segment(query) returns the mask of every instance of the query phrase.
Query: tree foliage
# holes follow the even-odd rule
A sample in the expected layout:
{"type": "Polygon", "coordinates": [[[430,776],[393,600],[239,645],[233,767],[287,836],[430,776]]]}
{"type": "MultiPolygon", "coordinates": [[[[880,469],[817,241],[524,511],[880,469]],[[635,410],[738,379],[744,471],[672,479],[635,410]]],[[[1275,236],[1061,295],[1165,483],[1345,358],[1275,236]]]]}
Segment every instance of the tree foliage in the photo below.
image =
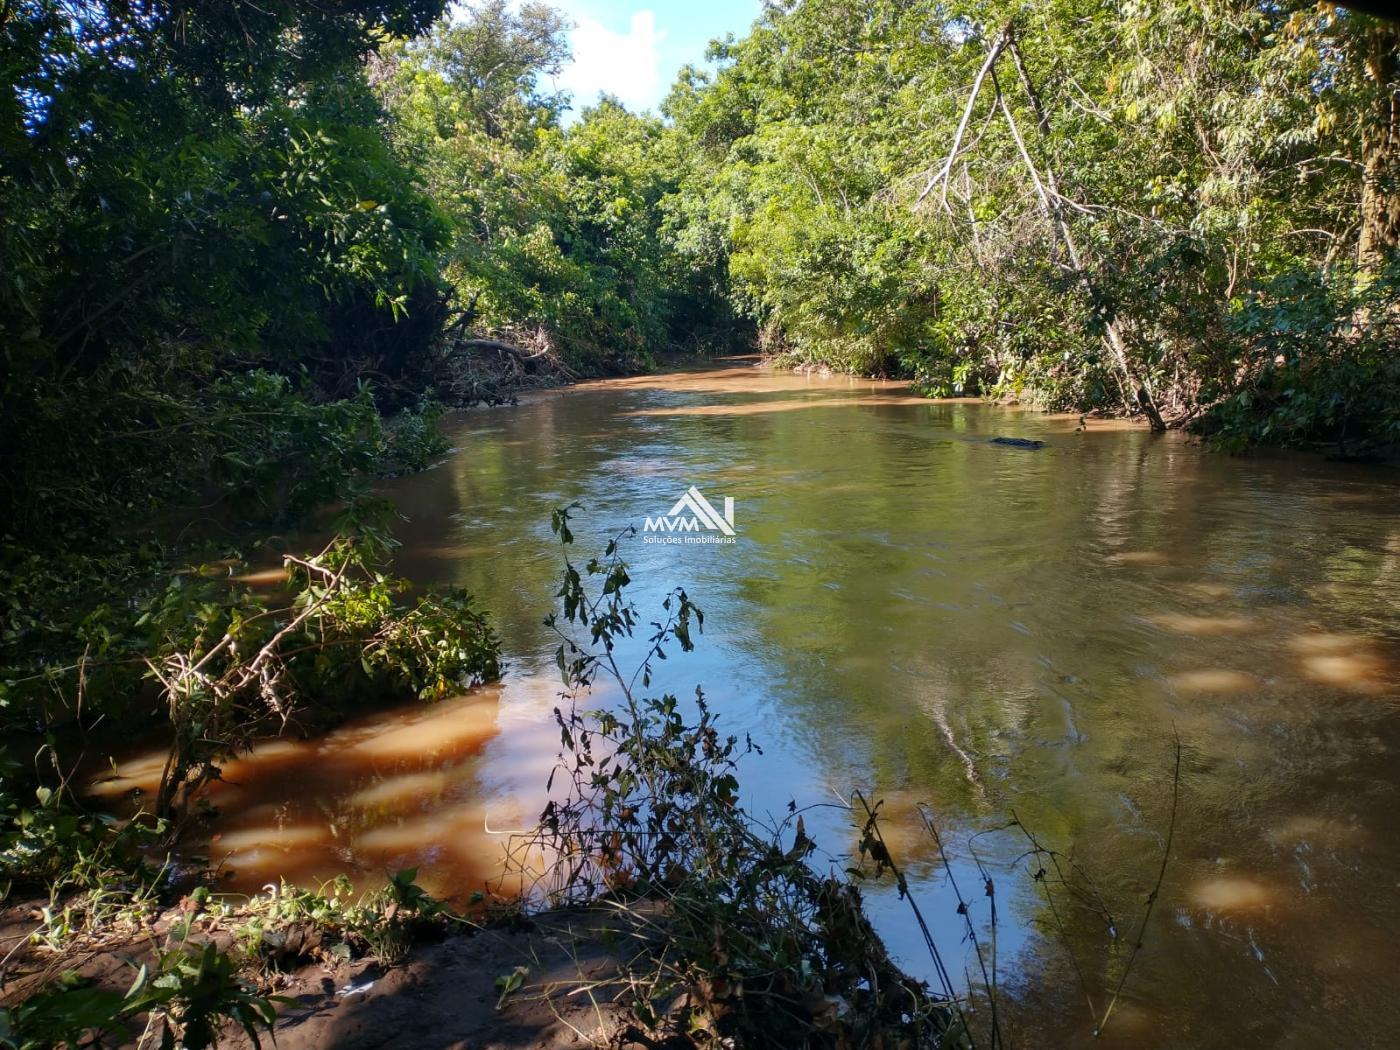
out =
{"type": "Polygon", "coordinates": [[[733,320],[714,270],[699,271],[674,250],[665,204],[678,191],[676,141],[658,118],[630,113],[613,99],[585,109],[572,126],[563,126],[568,99],[541,86],[569,58],[562,15],[538,3],[511,9],[503,0],[489,0],[437,25],[424,37],[385,49],[373,77],[394,119],[397,141],[422,167],[432,196],[452,220],[453,238],[443,264],[463,326],[506,337],[537,352],[554,351],[583,374],[633,370],[664,349],[721,347],[734,337],[733,320]]]}
{"type": "Polygon", "coordinates": [[[435,262],[448,228],[390,147],[356,58],[386,33],[421,30],[438,11],[436,3],[264,4],[71,3],[45,0],[6,4],[0,14],[0,58],[12,86],[0,111],[0,209],[7,221],[0,247],[0,393],[6,405],[0,512],[27,539],[107,526],[115,513],[150,509],[137,491],[164,498],[247,460],[249,429],[272,435],[299,429],[305,405],[327,405],[323,426],[339,429],[349,409],[332,406],[370,380],[387,394],[416,370],[440,319],[435,262]],[[278,384],[288,395],[274,408],[278,384]]]}
{"type": "Polygon", "coordinates": [[[1144,411],[1176,425],[1198,419],[1232,439],[1396,441],[1395,397],[1359,396],[1355,376],[1364,374],[1394,393],[1395,284],[1396,32],[1392,23],[1325,5],[1198,0],[1126,5],[1070,0],[1043,5],[964,0],[935,5],[810,0],[769,6],[746,39],[717,45],[718,74],[685,73],[667,104],[690,161],[681,192],[689,225],[682,249],[726,253],[737,301],[788,357],[847,370],[911,375],[930,392],[1005,392],[1056,408],[1144,411]],[[1318,311],[1291,319],[1288,333],[1261,326],[1263,312],[1287,287],[1317,288],[1305,301],[1318,311]],[[1293,356],[1268,355],[1281,340],[1293,356]]]}

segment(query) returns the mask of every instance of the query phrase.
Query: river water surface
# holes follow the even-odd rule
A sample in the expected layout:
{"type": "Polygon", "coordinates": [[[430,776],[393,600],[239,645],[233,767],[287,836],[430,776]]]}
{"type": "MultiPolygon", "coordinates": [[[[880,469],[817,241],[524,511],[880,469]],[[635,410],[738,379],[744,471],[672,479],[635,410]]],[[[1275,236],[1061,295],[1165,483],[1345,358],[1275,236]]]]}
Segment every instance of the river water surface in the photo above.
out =
{"type": "MultiPolygon", "coordinates": [[[[495,619],[510,666],[502,683],[431,707],[414,704],[357,721],[318,741],[275,741],[229,767],[212,797],[223,813],[208,851],[246,888],[283,876],[304,882],[348,869],[366,879],[414,863],[431,889],[461,898],[492,879],[510,831],[530,824],[559,744],[550,714],[560,689],[546,627],[561,564],[549,511],[578,500],[576,559],[583,560],[619,530],[663,515],[693,485],[717,508],[734,499],[734,543],[626,543],[635,599],[649,620],[663,592],[682,585],[707,616],[697,652],[664,663],[655,688],[688,695],[701,684],[729,730],[764,747],[741,766],[746,802],[758,814],[819,803],[806,825],[837,867],[856,842],[852,815],[835,804],[857,787],[885,800],[890,840],[955,972],[974,967],[945,868],[916,814],[924,803],[951,844],[952,868],[986,941],[990,914],[973,851],[997,886],[997,970],[1012,996],[1015,1046],[1340,1047],[1400,1046],[1400,486],[1392,472],[1301,457],[1232,458],[1205,452],[1182,437],[966,402],[928,402],[891,383],[778,374],[733,361],[705,371],[597,383],[459,417],[452,434],[460,450],[437,468],[389,487],[406,516],[399,570],[417,582],[466,585],[495,619]],[[1087,998],[1101,1013],[1121,970],[1161,862],[1173,802],[1174,737],[1183,747],[1175,834],[1162,892],[1107,1032],[1095,1041],[1087,998]],[[1022,860],[1027,838],[1006,824],[1011,815],[1078,865],[1074,894],[1052,887],[1052,906],[1022,860]],[[1037,452],[988,443],[998,434],[1044,440],[1037,452]]],[[[931,971],[909,911],[887,884],[869,887],[871,909],[895,953],[915,972],[931,971]]],[[[139,755],[123,764],[114,792],[149,775],[139,755]]]]}

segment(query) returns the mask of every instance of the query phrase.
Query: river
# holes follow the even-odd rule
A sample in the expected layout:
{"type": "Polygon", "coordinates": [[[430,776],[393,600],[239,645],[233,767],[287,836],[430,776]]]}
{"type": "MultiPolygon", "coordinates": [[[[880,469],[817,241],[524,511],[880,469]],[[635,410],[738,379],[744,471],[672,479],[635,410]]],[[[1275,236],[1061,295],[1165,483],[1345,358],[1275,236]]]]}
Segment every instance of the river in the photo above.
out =
{"type": "MultiPolygon", "coordinates": [[[[973,853],[996,883],[998,975],[1006,984],[1015,1045],[1171,1047],[1395,1046],[1400,892],[1400,481],[1393,472],[1297,455],[1214,455],[1180,435],[968,402],[927,402],[893,383],[775,373],[738,360],[687,373],[607,381],[536,395],[518,406],[462,413],[451,426],[459,451],[432,470],[386,487],[406,515],[399,571],[417,582],[464,584],[496,620],[509,665],[503,682],[434,706],[412,704],[355,721],[318,741],[277,741],[230,765],[212,797],[223,814],[208,850],[245,889],[282,876],[307,881],[346,869],[363,879],[415,864],[426,886],[459,899],[492,879],[510,831],[530,824],[557,749],[555,639],[544,626],[562,565],[549,511],[577,500],[575,557],[583,560],[620,529],[664,516],[693,485],[720,514],[732,498],[734,542],[669,543],[643,532],[624,544],[645,621],[667,589],[682,585],[707,616],[696,652],[663,663],[655,687],[688,696],[700,684],[730,731],[763,746],[740,767],[746,803],[757,814],[817,803],[806,824],[835,867],[856,843],[852,814],[837,804],[857,788],[885,801],[890,843],[956,972],[973,965],[945,868],[917,816],[922,803],[944,834],[984,943],[990,914],[973,853]],[[1178,807],[1165,879],[1139,954],[1104,1037],[1094,1040],[1087,996],[1101,1013],[1117,981],[1160,867],[1175,796],[1178,807]],[[1027,870],[1025,834],[1005,826],[1012,815],[1084,873],[1049,891],[1027,870]],[[990,443],[996,435],[1044,441],[1036,450],[990,443]]],[[[909,912],[888,884],[869,886],[868,902],[893,951],[914,971],[930,971],[909,912]]],[[[124,762],[118,788],[143,776],[142,755],[124,762]]]]}

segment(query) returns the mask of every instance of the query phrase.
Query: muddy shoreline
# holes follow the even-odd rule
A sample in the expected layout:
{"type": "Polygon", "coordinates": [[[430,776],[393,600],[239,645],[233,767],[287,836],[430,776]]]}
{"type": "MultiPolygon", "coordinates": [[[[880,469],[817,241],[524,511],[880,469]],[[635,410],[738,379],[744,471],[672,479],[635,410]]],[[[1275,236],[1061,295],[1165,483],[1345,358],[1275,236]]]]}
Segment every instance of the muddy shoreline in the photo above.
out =
{"type": "MultiPolygon", "coordinates": [[[[615,1000],[627,983],[616,950],[618,929],[607,909],[554,909],[528,917],[506,917],[484,925],[462,921],[423,937],[395,966],[385,967],[371,957],[343,959],[316,935],[292,927],[277,934],[286,943],[302,935],[289,959],[273,957],[249,977],[259,994],[279,997],[277,1021],[270,1034],[280,1050],[370,1050],[403,1047],[515,1050],[593,1045],[627,1046],[628,1011],[615,1000]],[[519,985],[503,995],[501,981],[518,974],[519,985]]],[[[0,1006],[13,1006],[67,970],[91,988],[125,992],[141,965],[154,966],[157,949],[189,914],[181,904],[141,921],[124,921],[99,937],[77,936],[59,952],[27,942],[41,922],[40,910],[48,901],[34,900],[0,911],[0,958],[5,958],[6,980],[0,1006]]],[[[222,951],[237,950],[238,926],[228,921],[196,916],[188,944],[212,943],[222,951]]],[[[252,1041],[231,1024],[220,1039],[220,1046],[252,1047],[252,1041]]],[[[141,1031],[134,1026],[112,1046],[138,1047],[141,1031]]]]}

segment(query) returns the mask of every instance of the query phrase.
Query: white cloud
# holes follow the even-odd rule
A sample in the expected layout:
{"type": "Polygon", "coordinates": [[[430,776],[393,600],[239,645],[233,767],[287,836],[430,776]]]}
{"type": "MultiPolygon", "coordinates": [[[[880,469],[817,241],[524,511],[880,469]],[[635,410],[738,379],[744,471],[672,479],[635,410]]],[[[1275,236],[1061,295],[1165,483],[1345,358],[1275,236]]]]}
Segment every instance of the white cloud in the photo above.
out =
{"type": "Polygon", "coordinates": [[[631,109],[655,108],[662,96],[663,86],[659,46],[666,36],[666,31],[657,29],[655,15],[651,10],[642,9],[632,14],[628,32],[614,31],[595,19],[581,14],[572,14],[576,25],[569,38],[574,59],[557,78],[558,87],[573,93],[575,111],[595,102],[600,92],[615,95],[631,109]]]}

